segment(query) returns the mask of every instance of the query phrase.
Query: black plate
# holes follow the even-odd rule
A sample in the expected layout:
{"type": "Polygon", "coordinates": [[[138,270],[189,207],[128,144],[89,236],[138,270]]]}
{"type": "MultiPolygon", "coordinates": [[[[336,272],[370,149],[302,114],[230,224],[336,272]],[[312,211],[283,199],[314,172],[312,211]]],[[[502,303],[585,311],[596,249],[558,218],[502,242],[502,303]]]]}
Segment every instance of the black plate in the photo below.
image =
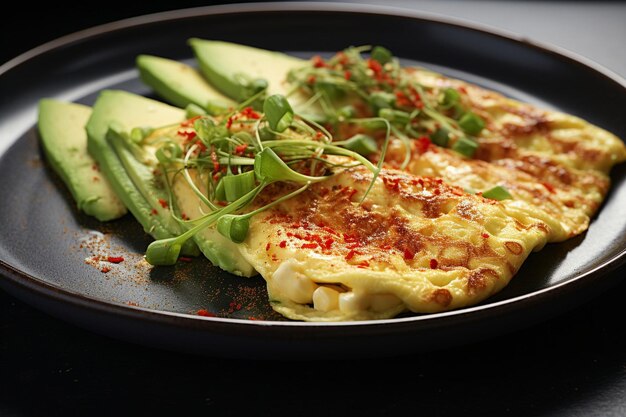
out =
{"type": "Polygon", "coordinates": [[[77,212],[67,191],[43,160],[35,128],[37,100],[47,97],[92,104],[101,88],[117,88],[151,96],[152,92],[138,81],[133,62],[137,54],[148,53],[193,62],[185,40],[191,37],[221,39],[308,56],[313,53],[330,53],[350,45],[383,44],[403,59],[500,91],[515,98],[580,116],[625,138],[626,82],[598,66],[542,46],[478,28],[404,12],[359,6],[298,4],[228,6],[187,10],[132,19],[91,29],[57,40],[27,53],[0,67],[0,271],[5,276],[0,282],[4,289],[53,315],[101,333],[134,342],[176,350],[232,356],[287,358],[384,355],[445,347],[512,330],[565,311],[611,285],[621,274],[606,274],[624,264],[626,241],[626,207],[625,166],[618,167],[612,172],[613,187],[605,203],[586,234],[532,254],[508,287],[479,306],[446,313],[403,317],[375,322],[309,323],[286,321],[270,310],[262,278],[241,279],[219,271],[203,259],[151,271],[139,261],[150,240],[131,217],[103,225],[77,212]],[[84,260],[92,255],[104,253],[124,256],[126,260],[105,274],[84,260]],[[194,313],[203,308],[219,317],[201,317],[194,313]]]}

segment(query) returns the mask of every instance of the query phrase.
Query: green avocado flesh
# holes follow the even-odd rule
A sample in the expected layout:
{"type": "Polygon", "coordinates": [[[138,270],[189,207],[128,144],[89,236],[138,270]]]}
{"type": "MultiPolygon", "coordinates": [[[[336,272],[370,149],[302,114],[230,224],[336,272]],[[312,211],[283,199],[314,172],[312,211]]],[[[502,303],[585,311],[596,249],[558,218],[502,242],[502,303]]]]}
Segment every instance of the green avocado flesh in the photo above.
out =
{"type": "Polygon", "coordinates": [[[49,99],[43,99],[39,101],[38,116],[38,127],[43,148],[47,159],[54,171],[59,175],[70,191],[76,203],[79,210],[102,221],[117,219],[127,212],[123,202],[118,198],[106,177],[100,172],[98,164],[89,154],[87,150],[87,135],[84,128],[91,114],[91,110],[88,106],[49,99]]]}
{"type": "MultiPolygon", "coordinates": [[[[119,132],[129,132],[135,127],[159,127],[170,124],[179,123],[184,120],[184,111],[174,107],[124,91],[106,90],[99,95],[86,126],[88,138],[88,151],[98,162],[103,172],[110,181],[116,194],[139,222],[147,233],[157,239],[173,237],[183,232],[181,226],[172,218],[169,208],[163,207],[160,201],[167,201],[168,197],[165,188],[160,186],[151,169],[140,161],[119,132]],[[114,125],[115,129],[109,129],[114,125]]],[[[181,252],[187,255],[199,255],[198,249],[192,241],[188,241],[181,252]]]]}
{"type": "Polygon", "coordinates": [[[139,55],[136,61],[140,76],[143,82],[150,87],[158,94],[173,105],[184,108],[190,104],[195,104],[205,109],[215,106],[226,108],[234,106],[234,102],[222,94],[210,85],[196,69],[181,62],[150,55],[139,55]]]}
{"type": "Polygon", "coordinates": [[[198,61],[202,73],[212,85],[234,100],[240,101],[247,98],[242,87],[242,80],[265,79],[268,83],[268,95],[288,93],[289,87],[285,82],[287,74],[290,70],[305,65],[307,61],[281,53],[228,42],[207,40],[192,38],[189,42],[198,61]]]}

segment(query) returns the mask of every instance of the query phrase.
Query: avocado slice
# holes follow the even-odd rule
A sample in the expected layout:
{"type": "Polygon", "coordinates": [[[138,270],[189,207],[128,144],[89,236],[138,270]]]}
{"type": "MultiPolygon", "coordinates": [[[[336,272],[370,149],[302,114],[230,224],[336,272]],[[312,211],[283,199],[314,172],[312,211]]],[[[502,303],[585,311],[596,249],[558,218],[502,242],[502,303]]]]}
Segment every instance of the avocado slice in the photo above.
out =
{"type": "MultiPolygon", "coordinates": [[[[174,107],[124,91],[114,90],[105,90],[99,95],[86,126],[88,138],[88,151],[98,162],[103,172],[109,180],[115,192],[138,221],[147,233],[157,239],[173,237],[183,232],[182,228],[170,214],[169,208],[162,206],[160,199],[167,201],[166,191],[161,187],[153,171],[144,166],[124,143],[120,131],[130,132],[132,128],[142,126],[160,126],[177,123],[184,121],[184,111],[174,107]],[[115,129],[110,128],[113,123],[115,129]]],[[[188,241],[181,252],[188,255],[198,255],[199,251],[193,241],[188,241]]]]}
{"type": "Polygon", "coordinates": [[[91,114],[91,108],[80,104],[64,102],[52,99],[41,99],[38,105],[38,127],[44,152],[48,161],[55,172],[59,175],[70,191],[76,203],[79,210],[102,221],[114,220],[124,215],[127,211],[122,201],[118,198],[106,177],[101,173],[98,165],[92,156],[87,152],[87,135],[84,128],[91,114]]]}
{"type": "Polygon", "coordinates": [[[142,81],[153,89],[158,94],[173,105],[184,108],[190,104],[194,104],[206,109],[217,107],[225,108],[234,107],[235,103],[211,86],[196,69],[181,62],[150,55],[139,55],[135,61],[142,81]]]}
{"type": "Polygon", "coordinates": [[[278,94],[287,95],[290,89],[286,81],[287,73],[292,69],[306,65],[307,61],[283,53],[266,50],[229,42],[190,38],[189,43],[198,61],[202,73],[213,86],[234,100],[241,101],[247,98],[244,84],[246,80],[265,79],[268,83],[268,95],[278,94]]]}

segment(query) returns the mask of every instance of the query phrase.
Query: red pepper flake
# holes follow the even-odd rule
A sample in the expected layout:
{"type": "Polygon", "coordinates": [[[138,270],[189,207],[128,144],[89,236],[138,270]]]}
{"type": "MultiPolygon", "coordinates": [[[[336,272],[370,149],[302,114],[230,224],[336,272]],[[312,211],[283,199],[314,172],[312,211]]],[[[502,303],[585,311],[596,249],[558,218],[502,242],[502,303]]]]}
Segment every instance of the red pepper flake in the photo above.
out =
{"type": "Polygon", "coordinates": [[[333,243],[334,243],[334,239],[333,238],[329,238],[325,240],[323,245],[325,249],[330,249],[333,243]]]}
{"type": "Polygon", "coordinates": [[[201,309],[196,311],[196,315],[206,317],[215,317],[215,314],[212,313],[205,309],[201,309]]]}
{"type": "Polygon", "coordinates": [[[318,247],[318,244],[316,243],[306,243],[301,246],[301,248],[306,249],[314,249],[318,247]]]}
{"type": "Polygon", "coordinates": [[[241,155],[247,150],[248,146],[248,144],[243,144],[235,147],[235,152],[237,155],[241,155]]]}
{"type": "Polygon", "coordinates": [[[230,116],[227,120],[226,126],[228,130],[229,129],[232,127],[233,122],[237,120],[238,118],[235,114],[234,116],[230,116]]]}
{"type": "Polygon", "coordinates": [[[404,250],[404,254],[403,252],[404,259],[409,260],[410,260],[414,259],[415,253],[409,249],[407,248],[405,249],[404,250]]]}
{"type": "Polygon", "coordinates": [[[124,257],[118,256],[117,257],[113,256],[108,256],[107,259],[108,262],[117,264],[122,262],[124,261],[124,257]]]}
{"type": "Polygon", "coordinates": [[[315,84],[316,80],[316,77],[312,75],[308,77],[307,82],[309,84],[315,84]]]}
{"type": "Polygon", "coordinates": [[[151,211],[151,215],[157,215],[158,213],[158,211],[157,210],[153,208],[151,211]]]}
{"type": "Polygon", "coordinates": [[[111,271],[111,268],[104,266],[106,267],[101,268],[101,272],[103,273],[107,273],[111,271]]]}
{"type": "Polygon", "coordinates": [[[396,91],[395,96],[396,94],[396,105],[399,107],[409,107],[413,104],[412,103],[408,97],[401,91],[396,91]]]}
{"type": "Polygon", "coordinates": [[[435,259],[431,259],[430,262],[430,268],[432,269],[436,269],[438,266],[438,261],[435,259]]]}
{"type": "Polygon", "coordinates": [[[192,262],[193,259],[189,257],[184,257],[182,256],[178,258],[178,261],[185,262],[187,263],[192,262]]]}
{"type": "Polygon", "coordinates": [[[363,261],[356,266],[359,268],[366,268],[370,266],[369,262],[367,261],[363,261]]]}
{"type": "Polygon", "coordinates": [[[353,249],[348,252],[348,253],[345,257],[346,260],[348,260],[352,259],[357,252],[353,249]]]}
{"type": "Polygon", "coordinates": [[[191,131],[187,130],[178,130],[177,134],[185,138],[185,140],[189,141],[195,138],[196,136],[196,132],[192,130],[191,131]]]}
{"type": "Polygon", "coordinates": [[[346,80],[350,80],[351,78],[351,72],[347,70],[344,73],[344,77],[346,80]]]}
{"type": "Polygon", "coordinates": [[[336,54],[336,58],[337,58],[340,64],[340,65],[345,66],[349,64],[349,59],[347,55],[343,52],[340,52],[336,54]]]}
{"type": "Polygon", "coordinates": [[[189,220],[189,218],[185,213],[181,213],[181,218],[184,220],[189,220]]]}
{"type": "Polygon", "coordinates": [[[431,142],[430,138],[426,136],[423,136],[419,138],[414,142],[415,144],[416,150],[421,154],[425,153],[430,147],[432,142],[431,142]]]}
{"type": "Polygon", "coordinates": [[[286,241],[284,240],[280,242],[279,245],[280,248],[285,248],[286,246],[286,241]]]}
{"type": "Polygon", "coordinates": [[[483,239],[484,237],[485,239],[490,237],[491,236],[487,233],[483,233],[482,235],[483,239]]]}
{"type": "Polygon", "coordinates": [[[338,232],[331,228],[327,226],[322,226],[322,229],[327,232],[334,235],[338,235],[338,232]]]}
{"type": "Polygon", "coordinates": [[[201,115],[197,115],[185,121],[180,124],[181,127],[189,127],[193,126],[194,122],[201,117],[202,117],[201,115]]]}
{"type": "Polygon", "coordinates": [[[271,243],[269,241],[266,245],[265,250],[268,251],[269,251],[270,247],[271,247],[271,243]]]}
{"type": "Polygon", "coordinates": [[[382,66],[378,61],[371,59],[369,59],[367,63],[369,69],[370,69],[377,75],[379,75],[382,71],[383,70],[382,66]]]}
{"type": "Polygon", "coordinates": [[[464,94],[467,94],[467,90],[465,86],[460,86],[456,89],[459,91],[464,94]]]}
{"type": "Polygon", "coordinates": [[[257,120],[261,118],[260,114],[255,111],[254,110],[252,107],[245,107],[241,112],[242,115],[248,118],[257,120]]]}
{"type": "Polygon", "coordinates": [[[554,194],[556,193],[555,188],[550,184],[546,182],[542,182],[541,184],[551,193],[554,194]]]}
{"type": "Polygon", "coordinates": [[[166,209],[167,207],[168,209],[168,202],[166,200],[162,199],[158,199],[158,201],[162,208],[166,209]]]}
{"type": "Polygon", "coordinates": [[[314,55],[316,56],[312,57],[312,63],[314,68],[323,68],[327,66],[327,65],[323,59],[318,55],[314,55]]]}

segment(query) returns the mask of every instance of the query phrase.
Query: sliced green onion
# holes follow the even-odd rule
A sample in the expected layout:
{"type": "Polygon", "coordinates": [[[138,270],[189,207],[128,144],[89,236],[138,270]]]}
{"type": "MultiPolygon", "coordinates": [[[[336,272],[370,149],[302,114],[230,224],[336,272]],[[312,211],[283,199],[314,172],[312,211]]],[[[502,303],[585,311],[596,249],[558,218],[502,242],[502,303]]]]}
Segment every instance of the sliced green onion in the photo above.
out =
{"type": "Polygon", "coordinates": [[[485,122],[479,116],[474,113],[470,112],[466,112],[460,119],[458,123],[462,130],[467,133],[471,135],[476,135],[482,131],[485,126],[485,122]]]}
{"type": "Polygon", "coordinates": [[[470,158],[474,155],[479,146],[477,142],[469,138],[461,137],[452,145],[452,149],[460,154],[470,158]]]}
{"type": "Polygon", "coordinates": [[[455,88],[451,88],[444,89],[440,98],[440,106],[445,109],[449,109],[458,104],[460,98],[460,94],[455,88]]]}
{"type": "Polygon", "coordinates": [[[496,200],[501,200],[510,199],[514,198],[512,196],[506,188],[498,185],[488,190],[483,192],[482,195],[485,198],[496,200]]]}
{"type": "Polygon", "coordinates": [[[238,215],[226,214],[219,218],[216,227],[218,232],[235,243],[242,243],[245,239],[248,233],[249,227],[250,225],[249,216],[245,215],[238,215]]]}
{"type": "Polygon", "coordinates": [[[203,116],[207,114],[207,112],[201,107],[193,103],[190,103],[185,109],[185,116],[187,119],[199,116],[203,116]]]}
{"type": "Polygon", "coordinates": [[[391,52],[387,49],[381,46],[375,46],[372,51],[371,56],[371,58],[377,61],[382,64],[385,64],[391,60],[393,56],[391,52]]]}
{"type": "Polygon", "coordinates": [[[394,124],[405,125],[411,120],[411,114],[400,110],[396,110],[388,108],[384,108],[379,111],[378,116],[383,118],[394,124]]]}
{"type": "Polygon", "coordinates": [[[288,100],[282,95],[276,95],[269,96],[265,101],[263,107],[264,112],[271,129],[278,132],[282,132],[290,126],[294,118],[294,112],[288,100]]]}
{"type": "Polygon", "coordinates": [[[430,136],[431,141],[437,145],[442,147],[446,147],[449,141],[449,130],[445,128],[440,128],[432,134],[430,136]]]}
{"type": "Polygon", "coordinates": [[[364,156],[370,155],[378,150],[377,142],[370,136],[363,134],[357,134],[344,141],[334,143],[364,156]]]}
{"type": "Polygon", "coordinates": [[[235,201],[255,188],[255,175],[254,171],[250,171],[236,175],[230,175],[224,176],[220,182],[223,185],[226,201],[231,202],[235,201]]]}

